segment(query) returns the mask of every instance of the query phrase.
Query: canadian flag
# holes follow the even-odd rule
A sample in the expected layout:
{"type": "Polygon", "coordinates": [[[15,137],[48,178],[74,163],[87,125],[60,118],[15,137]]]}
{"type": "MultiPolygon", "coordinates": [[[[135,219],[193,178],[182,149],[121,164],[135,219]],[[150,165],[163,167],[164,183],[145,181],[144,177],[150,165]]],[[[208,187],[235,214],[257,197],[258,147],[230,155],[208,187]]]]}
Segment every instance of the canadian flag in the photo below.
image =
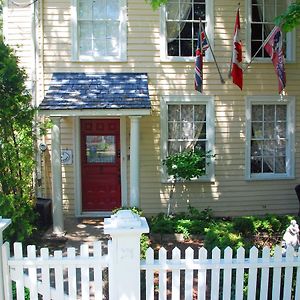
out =
{"type": "Polygon", "coordinates": [[[236,16],[235,26],[234,30],[233,47],[232,59],[231,74],[234,85],[235,83],[242,91],[243,83],[243,79],[242,58],[242,42],[239,36],[240,32],[240,23],[239,8],[238,8],[236,16]]]}

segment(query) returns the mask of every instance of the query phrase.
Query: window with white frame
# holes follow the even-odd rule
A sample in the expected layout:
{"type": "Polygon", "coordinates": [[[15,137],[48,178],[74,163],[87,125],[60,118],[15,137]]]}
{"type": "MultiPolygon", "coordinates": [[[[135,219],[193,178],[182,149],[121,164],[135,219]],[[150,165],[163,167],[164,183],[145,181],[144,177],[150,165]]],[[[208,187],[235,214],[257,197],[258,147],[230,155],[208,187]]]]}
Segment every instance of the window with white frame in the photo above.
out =
{"type": "Polygon", "coordinates": [[[285,97],[283,100],[278,97],[248,97],[246,107],[246,128],[247,132],[246,139],[246,177],[249,179],[273,179],[292,178],[294,175],[294,117],[295,101],[293,97],[285,97]]]}
{"type": "MultiPolygon", "coordinates": [[[[261,46],[267,38],[269,34],[275,26],[274,21],[275,18],[286,10],[291,0],[248,0],[248,11],[249,9],[248,18],[249,22],[248,31],[248,41],[249,45],[248,50],[248,60],[256,54],[256,58],[264,58],[269,57],[268,53],[261,46]]],[[[294,33],[283,33],[283,47],[285,55],[288,61],[294,59],[294,33]]]]}
{"type": "MultiPolygon", "coordinates": [[[[206,152],[211,150],[213,153],[214,141],[214,117],[213,98],[209,96],[167,96],[169,97],[164,96],[161,102],[161,141],[162,157],[164,158],[169,155],[188,150],[200,149],[206,152]]],[[[206,175],[202,176],[201,179],[208,180],[213,180],[213,165],[211,162],[206,169],[206,175]]],[[[163,169],[163,176],[166,180],[167,175],[163,169]]]]}
{"type": "MultiPolygon", "coordinates": [[[[169,0],[165,6],[161,9],[161,35],[162,41],[161,46],[161,58],[164,60],[185,60],[190,59],[195,56],[195,52],[196,48],[199,29],[199,19],[200,17],[211,45],[213,48],[213,0],[169,0]]],[[[206,60],[210,59],[210,51],[206,51],[206,60]]]]}
{"type": "Polygon", "coordinates": [[[119,61],[126,60],[127,29],[126,20],[126,0],[73,0],[73,8],[72,12],[73,26],[73,60],[119,61]]]}

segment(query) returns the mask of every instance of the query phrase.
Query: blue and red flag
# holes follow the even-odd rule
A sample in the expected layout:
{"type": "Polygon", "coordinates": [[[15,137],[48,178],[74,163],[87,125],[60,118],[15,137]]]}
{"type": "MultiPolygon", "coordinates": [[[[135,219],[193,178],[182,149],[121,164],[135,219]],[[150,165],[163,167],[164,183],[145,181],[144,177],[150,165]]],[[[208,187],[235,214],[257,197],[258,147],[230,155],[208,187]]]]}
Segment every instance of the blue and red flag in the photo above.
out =
{"type": "Polygon", "coordinates": [[[202,93],[203,91],[203,60],[204,52],[209,48],[209,44],[206,38],[205,32],[202,30],[200,35],[200,31],[199,29],[198,35],[197,46],[195,56],[195,79],[194,77],[195,90],[202,93]]]}
{"type": "Polygon", "coordinates": [[[286,86],[286,76],[284,64],[284,55],[282,47],[282,32],[279,27],[275,27],[271,33],[269,38],[268,41],[264,47],[265,50],[270,56],[275,69],[275,72],[278,78],[278,91],[280,95],[281,93],[286,86]]]}

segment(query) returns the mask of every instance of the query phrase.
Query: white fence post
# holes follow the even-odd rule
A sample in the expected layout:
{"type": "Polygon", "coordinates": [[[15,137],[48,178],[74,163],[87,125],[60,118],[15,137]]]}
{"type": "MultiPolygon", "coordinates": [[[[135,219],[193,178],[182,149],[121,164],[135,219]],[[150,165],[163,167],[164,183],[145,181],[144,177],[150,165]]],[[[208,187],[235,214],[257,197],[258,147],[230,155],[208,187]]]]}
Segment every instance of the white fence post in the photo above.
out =
{"type": "Polygon", "coordinates": [[[4,278],[3,271],[2,254],[3,236],[3,232],[11,223],[11,219],[3,219],[0,215],[0,299],[4,299],[5,300],[4,295],[4,278]]]}
{"type": "Polygon", "coordinates": [[[140,300],[140,237],[142,233],[149,233],[149,228],[146,219],[140,217],[129,210],[120,210],[114,215],[104,221],[104,234],[110,234],[112,238],[111,246],[109,250],[109,298],[112,300],[140,300]]]}

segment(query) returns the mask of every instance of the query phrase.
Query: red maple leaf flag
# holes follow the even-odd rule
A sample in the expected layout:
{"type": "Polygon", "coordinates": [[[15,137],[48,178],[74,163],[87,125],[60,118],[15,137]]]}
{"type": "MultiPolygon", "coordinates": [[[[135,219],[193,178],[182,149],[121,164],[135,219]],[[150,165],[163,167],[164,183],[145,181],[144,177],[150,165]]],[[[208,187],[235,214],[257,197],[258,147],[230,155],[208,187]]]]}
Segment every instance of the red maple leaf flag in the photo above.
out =
{"type": "Polygon", "coordinates": [[[275,69],[275,72],[278,78],[278,91],[280,95],[281,93],[286,86],[286,76],[284,64],[284,56],[282,48],[282,33],[279,27],[275,27],[271,33],[267,43],[265,44],[264,48],[265,50],[270,56],[275,69]]]}
{"type": "Polygon", "coordinates": [[[235,84],[240,87],[241,91],[242,90],[243,84],[243,79],[242,58],[242,42],[239,36],[240,32],[240,23],[239,8],[238,8],[236,16],[235,26],[234,30],[233,47],[232,59],[231,74],[234,85],[235,84]]]}

